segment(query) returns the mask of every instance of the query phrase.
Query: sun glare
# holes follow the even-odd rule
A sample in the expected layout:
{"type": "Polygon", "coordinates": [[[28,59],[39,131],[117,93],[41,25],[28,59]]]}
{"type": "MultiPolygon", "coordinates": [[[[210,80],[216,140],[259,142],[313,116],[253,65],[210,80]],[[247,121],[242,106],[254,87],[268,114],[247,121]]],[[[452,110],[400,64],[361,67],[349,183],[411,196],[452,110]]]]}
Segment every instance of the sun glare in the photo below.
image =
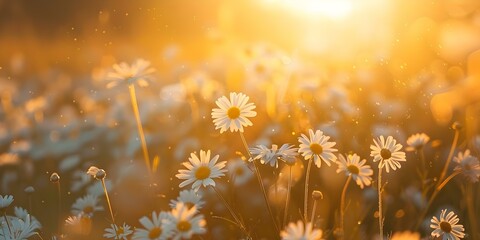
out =
{"type": "Polygon", "coordinates": [[[310,16],[326,17],[332,19],[341,19],[347,16],[351,13],[352,9],[352,0],[278,0],[276,1],[274,0],[270,2],[277,2],[286,8],[294,11],[300,14],[307,14],[310,16]]]}

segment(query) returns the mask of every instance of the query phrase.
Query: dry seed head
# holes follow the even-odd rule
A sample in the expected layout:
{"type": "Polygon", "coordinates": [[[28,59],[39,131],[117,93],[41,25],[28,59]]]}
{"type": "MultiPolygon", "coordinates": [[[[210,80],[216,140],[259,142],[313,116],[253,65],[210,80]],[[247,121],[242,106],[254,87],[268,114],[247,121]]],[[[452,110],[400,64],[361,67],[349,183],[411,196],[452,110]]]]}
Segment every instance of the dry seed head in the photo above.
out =
{"type": "Polygon", "coordinates": [[[55,183],[59,182],[60,178],[60,177],[55,171],[50,177],[50,181],[53,183],[55,183]]]}

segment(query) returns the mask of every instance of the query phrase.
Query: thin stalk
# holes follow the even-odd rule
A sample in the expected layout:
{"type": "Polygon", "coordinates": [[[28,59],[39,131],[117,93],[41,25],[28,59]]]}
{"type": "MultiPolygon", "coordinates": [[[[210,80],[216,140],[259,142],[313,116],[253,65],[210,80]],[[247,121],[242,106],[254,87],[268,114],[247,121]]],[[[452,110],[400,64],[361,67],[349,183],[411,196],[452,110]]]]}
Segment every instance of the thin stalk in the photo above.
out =
{"type": "Polygon", "coordinates": [[[305,184],[304,201],[304,216],[305,222],[308,218],[307,214],[308,206],[308,196],[309,190],[308,192],[309,184],[309,180],[311,168],[312,162],[312,158],[310,158],[308,164],[306,172],[305,184]]]}
{"type": "Polygon", "coordinates": [[[434,199],[438,193],[449,180],[459,173],[454,174],[456,173],[455,172],[448,178],[446,180],[448,179],[448,181],[444,181],[444,179],[450,163],[452,159],[454,151],[458,141],[459,135],[459,130],[455,128],[455,133],[453,141],[446,161],[443,169],[436,185],[433,193],[426,206],[421,213],[419,218],[415,227],[415,231],[419,227],[428,210],[434,199]]]}
{"type": "Polygon", "coordinates": [[[223,203],[225,205],[237,224],[236,225],[240,227],[243,232],[248,236],[249,236],[248,232],[242,222],[237,216],[231,207],[222,195],[217,189],[217,188],[211,185],[212,188],[223,203]]]}
{"type": "Polygon", "coordinates": [[[345,206],[345,203],[346,191],[350,182],[352,177],[351,174],[350,174],[347,179],[343,188],[341,196],[340,214],[340,225],[341,231],[343,234],[343,236],[345,236],[344,231],[345,231],[344,224],[345,206]]]}
{"type": "Polygon", "coordinates": [[[422,191],[422,197],[426,198],[425,197],[425,195],[427,191],[426,186],[426,182],[425,184],[428,174],[428,172],[426,167],[424,151],[423,152],[423,147],[420,148],[416,150],[416,154],[419,159],[419,160],[421,163],[421,170],[419,171],[421,183],[422,191]]]}
{"type": "Polygon", "coordinates": [[[101,180],[103,188],[106,198],[110,213],[112,221],[112,224],[113,222],[114,226],[116,226],[114,217],[111,204],[108,193],[105,182],[105,180],[103,177],[101,180]]]}
{"type": "Polygon", "coordinates": [[[459,130],[455,130],[455,133],[453,141],[451,147],[450,151],[443,169],[440,176],[439,181],[440,182],[442,182],[445,176],[449,166],[450,161],[451,162],[453,155],[455,149],[458,141],[459,135],[459,130]]]}
{"type": "Polygon", "coordinates": [[[378,181],[378,197],[379,215],[379,228],[380,238],[383,239],[383,211],[382,206],[383,208],[382,201],[382,191],[383,193],[382,184],[382,178],[381,180],[383,168],[379,168],[378,181]]]}
{"type": "Polygon", "coordinates": [[[472,234],[471,236],[473,240],[477,240],[478,238],[477,223],[475,211],[474,196],[474,189],[472,185],[472,183],[467,183],[466,188],[466,199],[465,197],[467,207],[467,211],[470,224],[470,227],[472,234]]]}
{"type": "Polygon", "coordinates": [[[9,232],[12,237],[13,235],[10,225],[8,218],[7,219],[6,211],[2,212],[5,214],[3,214],[6,221],[9,232]]]}
{"type": "Polygon", "coordinates": [[[150,175],[151,173],[150,159],[149,155],[146,142],[144,133],[140,117],[138,105],[135,90],[135,88],[133,84],[129,84],[129,89],[131,100],[132,105],[134,113],[136,119],[137,127],[141,143],[145,164],[149,173],[150,175]]]}
{"type": "MultiPolygon", "coordinates": [[[[272,211],[270,205],[265,188],[263,184],[263,180],[262,179],[261,174],[257,166],[256,161],[253,161],[254,170],[256,174],[257,178],[258,181],[262,191],[264,199],[266,203],[268,211],[272,221],[275,228],[275,232],[279,232],[279,229],[276,222],[272,211]]],[[[250,159],[253,159],[245,139],[243,132],[240,132],[240,135],[244,146],[248,154],[250,159]]]]}
{"type": "Polygon", "coordinates": [[[290,195],[292,182],[292,168],[293,167],[289,166],[289,177],[287,187],[286,203],[285,207],[283,223],[283,226],[286,226],[287,222],[288,211],[290,199],[290,195]]]}
{"type": "Polygon", "coordinates": [[[312,228],[314,224],[315,213],[317,205],[318,200],[315,199],[313,204],[312,215],[311,213],[311,218],[310,222],[312,223],[312,228]]]}
{"type": "Polygon", "coordinates": [[[58,217],[57,222],[58,220],[57,227],[57,233],[60,233],[61,229],[62,221],[62,207],[61,192],[61,188],[60,181],[58,181],[56,185],[57,185],[58,204],[58,217]]]}
{"type": "Polygon", "coordinates": [[[36,235],[42,240],[43,240],[42,236],[37,232],[35,232],[36,235]]]}

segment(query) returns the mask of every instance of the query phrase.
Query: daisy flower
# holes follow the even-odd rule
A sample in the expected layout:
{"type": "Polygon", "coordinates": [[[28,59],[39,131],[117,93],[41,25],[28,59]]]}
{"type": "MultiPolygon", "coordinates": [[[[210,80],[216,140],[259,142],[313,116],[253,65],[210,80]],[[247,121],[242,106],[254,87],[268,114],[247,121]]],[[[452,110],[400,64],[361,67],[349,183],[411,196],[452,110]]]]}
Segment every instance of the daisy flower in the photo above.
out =
{"type": "Polygon", "coordinates": [[[371,152],[370,156],[374,157],[373,161],[375,162],[380,161],[379,168],[383,168],[385,166],[387,174],[389,172],[390,168],[394,170],[401,167],[400,161],[406,161],[405,152],[401,151],[403,145],[395,143],[397,142],[392,136],[388,136],[386,140],[385,140],[384,136],[380,136],[377,142],[374,138],[374,145],[370,145],[371,152]]]}
{"type": "Polygon", "coordinates": [[[30,218],[31,224],[32,225],[37,229],[39,229],[42,227],[40,223],[35,217],[30,215],[27,210],[21,207],[14,206],[14,213],[16,217],[23,220],[24,221],[26,221],[26,218],[30,218]]]}
{"type": "Polygon", "coordinates": [[[192,187],[196,192],[202,185],[206,187],[209,185],[215,186],[215,181],[214,183],[213,178],[217,178],[225,175],[226,170],[222,168],[224,168],[226,164],[226,160],[218,163],[217,162],[219,155],[217,155],[210,159],[210,149],[206,152],[200,149],[200,160],[195,153],[191,153],[191,155],[188,162],[184,162],[183,165],[188,169],[180,169],[179,174],[175,174],[178,179],[186,179],[178,186],[183,187],[192,183],[193,183],[192,187]]]}
{"type": "Polygon", "coordinates": [[[165,212],[161,212],[157,214],[154,210],[152,213],[152,219],[145,216],[139,219],[139,221],[145,229],[140,228],[136,228],[134,234],[132,238],[134,240],[144,240],[148,239],[153,240],[163,240],[169,238],[171,235],[171,230],[164,222],[167,218],[168,214],[165,212]]]}
{"type": "Polygon", "coordinates": [[[418,133],[410,136],[407,140],[407,144],[409,147],[409,149],[414,150],[421,149],[424,145],[425,147],[426,143],[430,140],[430,137],[424,133],[418,133]]]}
{"type": "Polygon", "coordinates": [[[8,195],[2,196],[0,194],[0,211],[5,211],[10,205],[13,201],[14,199],[12,195],[8,195]]]}
{"type": "Polygon", "coordinates": [[[179,193],[179,197],[175,200],[176,199],[171,200],[170,205],[171,208],[175,208],[177,204],[177,203],[181,202],[183,203],[189,208],[195,207],[197,209],[201,209],[205,204],[205,203],[200,195],[192,189],[193,190],[183,190],[179,193]]]}
{"type": "Polygon", "coordinates": [[[216,102],[216,105],[220,108],[213,108],[211,115],[213,119],[213,123],[215,124],[215,129],[220,129],[220,134],[230,129],[231,132],[238,132],[236,131],[244,132],[243,127],[251,126],[254,124],[247,118],[254,117],[258,114],[253,110],[257,107],[252,103],[248,103],[249,97],[242,93],[230,93],[230,100],[225,96],[220,97],[216,102]]]}
{"type": "Polygon", "coordinates": [[[306,226],[300,219],[297,223],[291,222],[286,226],[285,230],[281,231],[280,235],[282,239],[283,240],[317,240],[322,239],[322,231],[318,229],[313,229],[311,223],[307,223],[306,226]]]}
{"type": "Polygon", "coordinates": [[[236,159],[234,160],[228,161],[227,166],[229,175],[233,180],[235,186],[239,186],[244,184],[248,182],[253,176],[253,172],[252,171],[242,159],[236,159]]]}
{"type": "Polygon", "coordinates": [[[317,167],[320,168],[322,160],[329,166],[332,164],[329,162],[335,162],[337,158],[333,153],[338,151],[332,147],[337,144],[334,142],[327,142],[331,137],[324,135],[322,131],[316,129],[315,134],[312,129],[309,129],[309,137],[303,134],[298,139],[300,143],[299,153],[305,158],[305,160],[313,159],[317,167]]]}
{"type": "Polygon", "coordinates": [[[6,232],[4,228],[1,235],[3,238],[11,240],[25,240],[32,236],[36,234],[36,232],[37,226],[30,221],[30,217],[28,217],[24,220],[17,218],[13,219],[10,223],[11,225],[9,230],[6,232]]]}
{"type": "Polygon", "coordinates": [[[430,235],[434,237],[439,237],[443,236],[442,239],[447,240],[457,240],[464,237],[466,235],[463,233],[464,229],[463,225],[457,224],[459,221],[459,219],[452,210],[446,215],[447,209],[442,210],[440,216],[440,220],[435,216],[431,219],[431,223],[430,227],[434,229],[430,235]]]}
{"type": "Polygon", "coordinates": [[[351,175],[353,179],[362,189],[366,186],[368,186],[371,184],[372,180],[371,176],[373,175],[373,171],[369,165],[366,165],[366,159],[360,160],[360,157],[356,154],[348,154],[346,158],[340,154],[339,157],[339,161],[337,161],[338,165],[337,173],[344,171],[347,176],[351,175]]]}
{"type": "Polygon", "coordinates": [[[116,86],[122,83],[131,84],[137,83],[139,86],[144,87],[149,85],[148,81],[151,77],[150,74],[156,71],[150,67],[150,62],[142,59],[138,59],[131,65],[126,64],[128,63],[123,62],[119,64],[113,64],[113,70],[107,74],[107,81],[109,81],[106,88],[111,88],[116,86]]]}
{"type": "Polygon", "coordinates": [[[170,226],[173,230],[174,234],[173,235],[173,240],[186,239],[191,239],[193,234],[202,234],[206,233],[206,222],[203,215],[195,215],[197,211],[195,207],[189,208],[184,204],[180,202],[176,206],[169,214],[169,220],[166,224],[170,226]]]}
{"type": "Polygon", "coordinates": [[[466,149],[464,153],[460,152],[458,154],[453,160],[458,164],[454,169],[455,171],[460,170],[458,171],[462,171],[463,175],[471,182],[473,183],[478,182],[478,181],[480,177],[480,164],[478,158],[471,155],[470,154],[470,150],[466,149]]]}
{"type": "Polygon", "coordinates": [[[97,197],[88,194],[88,195],[85,196],[81,198],[78,198],[72,206],[72,208],[71,212],[76,215],[85,215],[89,217],[92,217],[94,212],[101,211],[105,209],[101,206],[97,206],[98,202],[98,201],[97,197]]]}
{"type": "Polygon", "coordinates": [[[127,240],[127,236],[133,233],[133,232],[134,231],[130,230],[130,226],[125,223],[121,226],[120,227],[115,224],[112,224],[110,225],[111,227],[105,229],[104,239],[105,238],[109,238],[118,239],[127,240]]]}
{"type": "Polygon", "coordinates": [[[92,221],[90,217],[86,215],[77,215],[75,216],[70,216],[65,220],[65,224],[67,231],[76,234],[84,235],[88,235],[91,231],[92,223],[92,221]]]}
{"type": "Polygon", "coordinates": [[[282,160],[286,162],[286,163],[290,165],[294,163],[296,159],[298,148],[293,148],[293,145],[283,144],[279,149],[277,145],[273,144],[271,149],[267,148],[266,146],[260,145],[256,147],[250,149],[250,151],[253,156],[253,160],[259,160],[263,164],[268,164],[273,167],[278,168],[278,160],[282,160]]]}

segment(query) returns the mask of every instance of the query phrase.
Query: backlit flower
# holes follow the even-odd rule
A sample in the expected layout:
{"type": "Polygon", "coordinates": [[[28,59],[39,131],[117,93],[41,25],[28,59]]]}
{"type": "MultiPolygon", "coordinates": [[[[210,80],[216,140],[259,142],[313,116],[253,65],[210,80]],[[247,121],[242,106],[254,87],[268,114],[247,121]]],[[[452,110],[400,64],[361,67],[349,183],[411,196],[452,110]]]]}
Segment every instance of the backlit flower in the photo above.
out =
{"type": "Polygon", "coordinates": [[[372,180],[371,176],[373,175],[373,171],[369,165],[366,165],[366,159],[360,160],[360,157],[356,154],[348,154],[346,158],[340,154],[339,157],[337,173],[339,173],[344,170],[347,176],[351,175],[354,181],[363,189],[364,186],[368,186],[371,184],[372,180]]]}
{"type": "Polygon", "coordinates": [[[407,140],[407,144],[410,148],[414,150],[422,148],[430,139],[430,137],[424,133],[418,133],[410,136],[407,140]]]}
{"type": "Polygon", "coordinates": [[[94,212],[102,211],[105,209],[101,206],[98,206],[98,201],[97,197],[91,195],[87,195],[81,198],[78,198],[72,206],[72,208],[71,212],[76,215],[83,215],[91,217],[93,216],[94,212]]]}
{"type": "Polygon", "coordinates": [[[130,230],[130,226],[125,223],[124,222],[122,226],[118,226],[115,224],[110,224],[110,227],[105,229],[104,239],[105,238],[109,238],[118,239],[127,240],[128,235],[132,234],[133,232],[134,231],[130,230]]]}
{"type": "Polygon", "coordinates": [[[253,160],[259,160],[263,164],[268,164],[273,167],[278,168],[278,160],[282,160],[290,165],[294,163],[296,159],[298,148],[293,148],[293,145],[283,144],[279,149],[277,145],[273,144],[271,148],[267,148],[266,146],[260,145],[256,147],[250,149],[250,151],[253,156],[253,160]]]}
{"type": "Polygon", "coordinates": [[[380,161],[379,166],[380,169],[384,167],[386,168],[387,174],[391,169],[395,170],[401,167],[400,161],[406,161],[406,157],[405,152],[401,151],[403,145],[395,143],[396,141],[392,136],[388,136],[386,140],[385,140],[384,136],[380,136],[378,140],[375,139],[373,140],[375,145],[370,145],[371,152],[370,156],[374,157],[373,161],[375,162],[380,161]]]}
{"type": "Polygon", "coordinates": [[[335,162],[337,158],[333,153],[338,151],[332,147],[337,144],[334,142],[327,142],[331,137],[324,135],[322,131],[316,129],[315,134],[312,129],[309,129],[309,137],[303,134],[298,139],[300,143],[299,153],[301,153],[305,160],[313,159],[317,167],[320,168],[322,160],[329,166],[331,165],[331,162],[335,162]]]}
{"type": "Polygon", "coordinates": [[[122,83],[131,84],[137,83],[139,86],[144,87],[149,85],[148,81],[151,77],[150,74],[156,71],[150,67],[150,62],[143,59],[137,59],[132,65],[126,64],[128,63],[123,62],[119,64],[113,64],[113,71],[109,72],[107,76],[107,81],[109,81],[106,88],[111,88],[116,86],[122,83]]]}
{"type": "Polygon", "coordinates": [[[206,233],[206,222],[203,215],[197,213],[196,207],[188,208],[187,206],[180,202],[176,206],[171,212],[169,218],[168,225],[172,228],[174,233],[172,238],[176,240],[183,239],[191,239],[194,234],[202,234],[206,233]]]}
{"type": "Polygon", "coordinates": [[[230,93],[230,100],[225,96],[220,97],[216,102],[216,105],[220,108],[213,108],[211,115],[213,119],[213,123],[215,124],[215,129],[220,129],[220,134],[230,129],[231,132],[238,132],[236,131],[244,132],[244,127],[248,126],[252,126],[253,124],[248,118],[257,116],[257,112],[253,111],[256,107],[253,103],[248,103],[249,97],[242,93],[230,93]]]}
{"type": "Polygon", "coordinates": [[[213,178],[218,178],[224,176],[226,171],[224,168],[226,164],[226,160],[218,163],[219,154],[210,159],[210,149],[206,152],[202,150],[200,152],[200,160],[195,153],[191,153],[191,155],[188,162],[184,162],[183,165],[188,169],[180,169],[179,174],[175,174],[178,179],[186,179],[178,186],[183,187],[192,183],[193,183],[192,187],[196,192],[202,186],[207,187],[208,185],[215,186],[215,181],[214,183],[213,178]]]}
{"type": "Polygon", "coordinates": [[[458,171],[462,171],[462,173],[470,182],[474,183],[479,181],[480,175],[480,164],[478,158],[471,155],[470,154],[470,150],[466,149],[464,153],[460,152],[458,154],[453,160],[458,164],[454,169],[455,171],[460,170],[458,171]]]}
{"type": "Polygon", "coordinates": [[[280,235],[282,239],[283,240],[317,240],[322,239],[322,234],[323,234],[322,230],[312,228],[312,223],[307,223],[305,226],[303,222],[299,220],[297,223],[291,222],[286,226],[285,230],[281,231],[280,235]]]}
{"type": "Polygon", "coordinates": [[[134,240],[161,240],[168,239],[172,233],[171,228],[164,223],[167,218],[168,214],[165,212],[158,213],[158,214],[154,211],[151,219],[145,216],[139,219],[139,221],[145,229],[140,228],[136,228],[134,234],[132,238],[134,240]]]}
{"type": "Polygon", "coordinates": [[[202,198],[197,191],[191,190],[183,190],[179,193],[179,197],[176,199],[171,200],[170,205],[171,208],[175,208],[178,203],[181,202],[190,208],[192,207],[196,207],[196,209],[200,209],[204,206],[205,202],[201,200],[203,199],[202,198]]]}
{"type": "Polygon", "coordinates": [[[253,172],[242,159],[238,158],[239,159],[229,160],[227,164],[228,172],[235,186],[239,186],[244,184],[248,182],[253,176],[253,172]]]}
{"type": "Polygon", "coordinates": [[[435,216],[431,219],[431,223],[430,227],[434,229],[431,234],[431,236],[436,237],[442,237],[443,240],[457,240],[464,237],[466,235],[463,233],[464,229],[463,225],[457,224],[459,221],[459,219],[452,210],[446,215],[447,209],[442,210],[440,216],[440,220],[435,216]]]}

